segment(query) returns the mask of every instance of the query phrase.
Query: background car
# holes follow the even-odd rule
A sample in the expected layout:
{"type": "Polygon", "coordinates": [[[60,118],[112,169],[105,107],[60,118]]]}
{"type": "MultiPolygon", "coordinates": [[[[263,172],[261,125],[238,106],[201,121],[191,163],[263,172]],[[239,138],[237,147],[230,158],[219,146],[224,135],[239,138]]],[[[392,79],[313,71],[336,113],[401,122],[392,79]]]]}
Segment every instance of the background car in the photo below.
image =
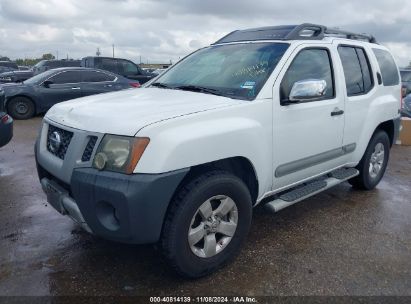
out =
{"type": "Polygon", "coordinates": [[[403,68],[405,69],[400,69],[401,79],[403,88],[405,88],[405,95],[409,95],[407,94],[411,93],[411,68],[403,68]]]}
{"type": "Polygon", "coordinates": [[[129,79],[136,80],[141,84],[143,84],[158,75],[145,71],[132,61],[125,59],[120,58],[102,57],[94,57],[90,56],[82,58],[81,63],[81,67],[95,68],[104,70],[112,72],[116,74],[121,75],[129,79]]]}
{"type": "Polygon", "coordinates": [[[0,74],[0,83],[20,82],[22,82],[32,77],[33,75],[33,71],[29,70],[15,70],[17,71],[12,71],[1,73],[0,74]]]}
{"type": "Polygon", "coordinates": [[[18,69],[21,71],[27,71],[33,69],[29,66],[18,66],[18,69]]]}
{"type": "Polygon", "coordinates": [[[65,60],[43,60],[39,62],[35,65],[33,67],[33,71],[34,75],[36,75],[49,70],[52,69],[64,67],[80,67],[80,60],[67,60],[63,59],[65,60]]]}
{"type": "Polygon", "coordinates": [[[17,64],[13,62],[9,61],[0,61],[0,67],[3,67],[8,69],[9,70],[17,70],[19,69],[17,64]]]}
{"type": "Polygon", "coordinates": [[[401,111],[401,115],[404,117],[406,117],[411,118],[411,94],[410,92],[403,100],[403,106],[401,111]]]}
{"type": "Polygon", "coordinates": [[[75,68],[62,68],[50,70],[34,76],[26,81],[19,83],[12,83],[0,85],[0,94],[3,95],[3,106],[12,117],[16,119],[27,119],[39,113],[45,112],[55,104],[60,102],[85,96],[120,90],[131,88],[140,87],[139,83],[109,72],[96,69],[80,68],[75,68]]]}
{"type": "Polygon", "coordinates": [[[1,147],[7,144],[11,139],[13,135],[13,120],[9,115],[4,112],[0,112],[0,147],[1,147]]]}

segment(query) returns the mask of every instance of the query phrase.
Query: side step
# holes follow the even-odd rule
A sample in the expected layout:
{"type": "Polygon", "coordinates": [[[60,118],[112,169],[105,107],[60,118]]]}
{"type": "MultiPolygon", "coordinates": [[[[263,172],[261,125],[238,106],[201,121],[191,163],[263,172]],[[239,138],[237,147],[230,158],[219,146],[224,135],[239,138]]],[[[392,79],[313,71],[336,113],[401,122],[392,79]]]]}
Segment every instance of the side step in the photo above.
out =
{"type": "Polygon", "coordinates": [[[332,187],[358,175],[359,171],[354,168],[341,168],[333,171],[321,177],[308,182],[285,191],[277,195],[274,200],[270,202],[265,205],[270,211],[277,212],[287,207],[332,187]]]}

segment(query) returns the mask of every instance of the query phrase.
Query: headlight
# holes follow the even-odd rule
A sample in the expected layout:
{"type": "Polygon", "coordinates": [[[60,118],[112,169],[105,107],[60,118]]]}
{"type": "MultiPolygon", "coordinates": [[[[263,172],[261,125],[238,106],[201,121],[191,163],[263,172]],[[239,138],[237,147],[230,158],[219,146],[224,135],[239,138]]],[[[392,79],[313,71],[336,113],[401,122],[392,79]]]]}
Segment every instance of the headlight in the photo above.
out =
{"type": "Polygon", "coordinates": [[[109,135],[105,135],[98,148],[93,161],[93,167],[94,167],[100,170],[105,170],[131,174],[139,161],[150,140],[149,138],[140,138],[121,136],[109,135]]]}

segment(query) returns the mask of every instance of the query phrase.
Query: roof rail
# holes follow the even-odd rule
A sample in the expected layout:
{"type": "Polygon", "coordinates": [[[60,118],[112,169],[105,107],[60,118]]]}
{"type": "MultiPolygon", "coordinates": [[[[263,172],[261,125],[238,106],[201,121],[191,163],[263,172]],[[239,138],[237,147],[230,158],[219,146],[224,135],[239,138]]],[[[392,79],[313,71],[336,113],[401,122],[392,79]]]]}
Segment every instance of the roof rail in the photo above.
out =
{"type": "Polygon", "coordinates": [[[275,26],[233,31],[212,44],[246,41],[271,40],[321,40],[325,37],[337,37],[349,39],[366,41],[372,43],[377,43],[375,38],[371,35],[354,33],[334,28],[328,28],[326,26],[308,23],[304,23],[300,25],[275,26]]]}

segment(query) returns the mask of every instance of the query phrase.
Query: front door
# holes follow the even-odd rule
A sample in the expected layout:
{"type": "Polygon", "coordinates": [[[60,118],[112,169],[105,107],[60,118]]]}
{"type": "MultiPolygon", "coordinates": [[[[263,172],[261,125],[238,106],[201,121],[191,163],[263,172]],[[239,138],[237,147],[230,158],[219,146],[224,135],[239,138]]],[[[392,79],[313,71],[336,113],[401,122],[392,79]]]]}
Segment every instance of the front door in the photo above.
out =
{"type": "Polygon", "coordinates": [[[344,123],[344,98],[337,93],[341,91],[336,85],[333,66],[333,55],[329,48],[321,47],[312,47],[308,48],[301,46],[295,50],[277,79],[273,89],[274,112],[273,119],[273,155],[274,169],[273,189],[277,190],[341,165],[343,161],[344,149],[351,149],[351,147],[342,147],[344,123]],[[326,90],[324,95],[318,98],[296,103],[289,100],[291,89],[296,82],[306,80],[326,80],[326,90]]]}
{"type": "Polygon", "coordinates": [[[77,71],[65,71],[55,75],[50,78],[42,85],[38,88],[39,90],[42,101],[47,108],[51,107],[56,103],[72,99],[78,98],[82,96],[81,85],[81,72],[77,71]]]}

